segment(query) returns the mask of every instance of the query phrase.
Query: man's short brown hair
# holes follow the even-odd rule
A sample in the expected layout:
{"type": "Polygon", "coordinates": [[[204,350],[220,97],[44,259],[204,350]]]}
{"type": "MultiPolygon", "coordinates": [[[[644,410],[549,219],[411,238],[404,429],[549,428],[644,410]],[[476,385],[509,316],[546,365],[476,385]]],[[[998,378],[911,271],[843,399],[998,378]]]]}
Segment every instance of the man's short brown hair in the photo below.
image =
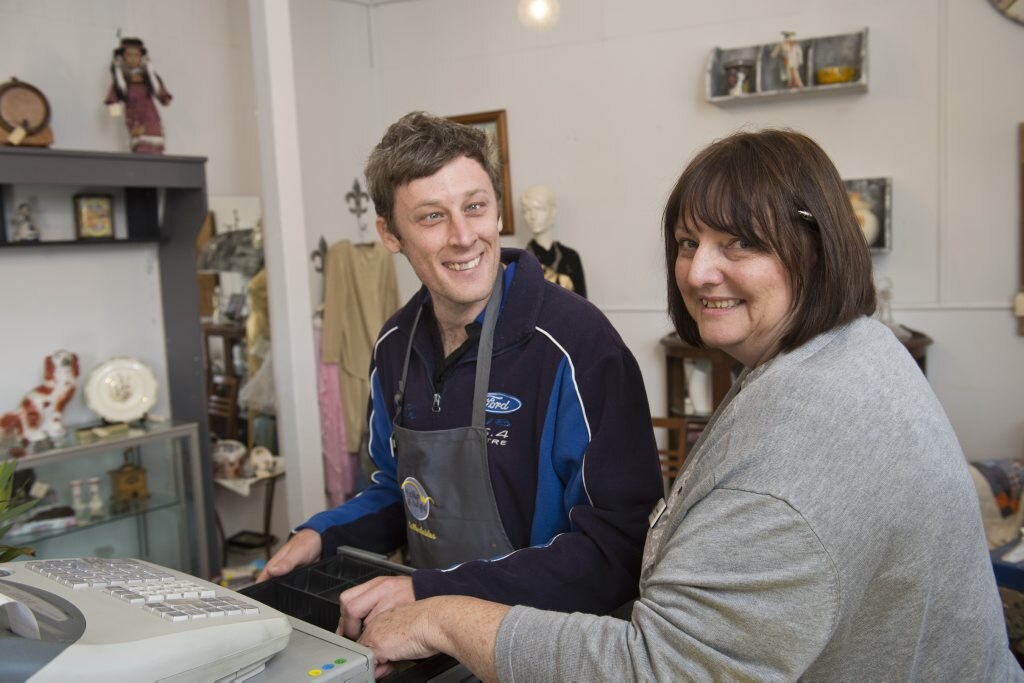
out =
{"type": "Polygon", "coordinates": [[[429,177],[456,158],[465,156],[478,162],[490,178],[499,214],[502,206],[502,189],[499,167],[492,159],[486,134],[481,129],[455,122],[423,112],[417,111],[405,115],[389,127],[380,142],[370,154],[365,171],[369,193],[373,201],[377,215],[384,220],[389,231],[397,236],[393,219],[394,195],[397,188],[419,178],[429,177]]]}

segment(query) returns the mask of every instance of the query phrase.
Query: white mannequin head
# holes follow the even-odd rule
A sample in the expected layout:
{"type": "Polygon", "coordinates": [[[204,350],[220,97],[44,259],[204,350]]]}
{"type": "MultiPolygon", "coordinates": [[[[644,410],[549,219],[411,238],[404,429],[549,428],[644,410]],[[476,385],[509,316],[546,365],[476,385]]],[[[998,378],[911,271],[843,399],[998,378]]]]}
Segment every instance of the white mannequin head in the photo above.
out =
{"type": "Polygon", "coordinates": [[[550,189],[544,186],[536,185],[528,188],[520,194],[521,209],[525,221],[529,227],[534,238],[540,242],[542,237],[549,243],[545,247],[549,246],[551,238],[548,234],[554,223],[557,212],[554,194],[550,189]]]}

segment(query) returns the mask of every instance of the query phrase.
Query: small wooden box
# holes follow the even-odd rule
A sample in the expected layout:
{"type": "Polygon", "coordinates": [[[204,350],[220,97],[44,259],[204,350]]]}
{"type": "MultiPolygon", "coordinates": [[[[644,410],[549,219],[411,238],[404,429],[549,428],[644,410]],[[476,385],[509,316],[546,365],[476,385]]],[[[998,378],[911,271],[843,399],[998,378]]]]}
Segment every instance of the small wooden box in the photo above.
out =
{"type": "Polygon", "coordinates": [[[146,481],[146,469],[129,463],[126,463],[117,469],[109,471],[111,478],[111,501],[120,507],[130,503],[142,501],[149,497],[146,481]]]}

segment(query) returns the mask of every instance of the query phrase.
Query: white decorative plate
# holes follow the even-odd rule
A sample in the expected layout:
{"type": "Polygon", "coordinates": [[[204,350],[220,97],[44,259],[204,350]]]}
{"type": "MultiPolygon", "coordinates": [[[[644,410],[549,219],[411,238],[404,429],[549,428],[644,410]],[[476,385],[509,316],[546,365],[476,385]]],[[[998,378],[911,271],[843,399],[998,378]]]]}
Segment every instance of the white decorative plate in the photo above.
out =
{"type": "Polygon", "coordinates": [[[117,357],[98,365],[90,374],[85,386],[85,397],[87,405],[101,417],[109,422],[130,422],[141,418],[150,411],[156,400],[158,383],[150,367],[136,359],[128,357],[117,357]]]}

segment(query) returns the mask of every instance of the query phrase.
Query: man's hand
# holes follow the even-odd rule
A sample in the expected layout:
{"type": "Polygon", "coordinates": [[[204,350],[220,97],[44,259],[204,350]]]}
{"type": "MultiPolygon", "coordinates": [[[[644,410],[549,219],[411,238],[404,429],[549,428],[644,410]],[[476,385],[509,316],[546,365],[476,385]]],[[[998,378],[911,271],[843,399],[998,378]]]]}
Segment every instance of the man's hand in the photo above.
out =
{"type": "Polygon", "coordinates": [[[369,623],[377,614],[389,609],[414,602],[415,596],[411,577],[405,576],[377,577],[376,578],[342,592],[339,597],[341,615],[338,626],[337,633],[352,639],[358,638],[363,622],[369,623]]]}
{"type": "Polygon", "coordinates": [[[303,529],[296,533],[285,545],[280,548],[268,562],[256,579],[259,582],[286,574],[298,567],[313,563],[321,557],[322,545],[319,533],[311,529],[303,529]]]}

